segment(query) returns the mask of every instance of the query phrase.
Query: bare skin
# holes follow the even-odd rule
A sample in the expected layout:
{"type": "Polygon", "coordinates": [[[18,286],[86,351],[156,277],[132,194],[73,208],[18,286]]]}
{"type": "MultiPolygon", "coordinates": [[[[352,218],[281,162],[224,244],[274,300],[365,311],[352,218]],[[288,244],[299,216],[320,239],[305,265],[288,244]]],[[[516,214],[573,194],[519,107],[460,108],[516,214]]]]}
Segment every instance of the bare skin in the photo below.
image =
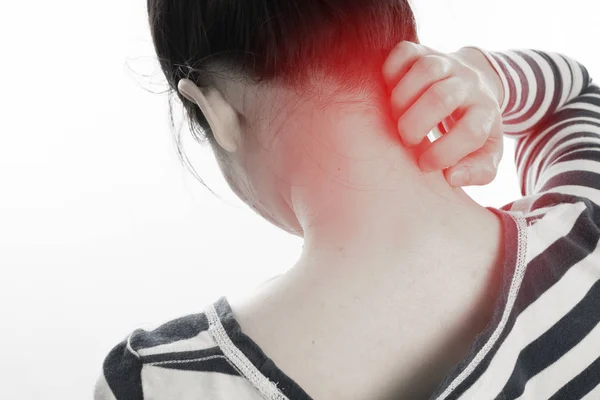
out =
{"type": "Polygon", "coordinates": [[[216,129],[214,150],[226,180],[237,195],[263,217],[284,230],[305,238],[301,258],[286,273],[248,296],[227,297],[243,331],[253,339],[277,365],[316,400],[426,399],[467,351],[471,342],[490,320],[499,290],[504,259],[503,228],[498,216],[472,200],[460,187],[450,186],[442,170],[422,172],[418,158],[431,146],[427,137],[416,147],[405,147],[399,139],[396,125],[372,98],[339,98],[325,103],[276,84],[259,87],[244,82],[221,79],[205,104],[210,104],[227,129],[216,129]]]}
{"type": "Polygon", "coordinates": [[[365,268],[367,264],[340,261],[352,259],[353,252],[342,247],[327,259],[305,256],[287,273],[270,282],[252,295],[245,298],[230,299],[233,310],[244,332],[250,336],[280,368],[316,399],[427,399],[450,370],[466,353],[471,342],[490,319],[493,305],[498,293],[503,262],[501,226],[494,216],[482,212],[471,214],[471,223],[480,227],[477,231],[465,222],[465,235],[456,234],[463,244],[437,242],[434,251],[397,262],[383,262],[375,268],[365,268]]]}

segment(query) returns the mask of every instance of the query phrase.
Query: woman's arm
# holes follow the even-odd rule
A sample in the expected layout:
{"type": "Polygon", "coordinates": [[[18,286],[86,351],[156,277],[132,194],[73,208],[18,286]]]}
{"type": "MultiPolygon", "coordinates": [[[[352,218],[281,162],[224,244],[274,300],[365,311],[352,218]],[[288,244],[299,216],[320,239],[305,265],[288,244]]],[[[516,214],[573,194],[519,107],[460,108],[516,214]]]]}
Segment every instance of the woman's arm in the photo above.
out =
{"type": "Polygon", "coordinates": [[[517,140],[515,159],[522,196],[550,191],[586,197],[600,204],[600,87],[593,83],[587,69],[573,58],[557,53],[526,49],[498,52],[490,52],[476,47],[469,47],[460,50],[457,54],[480,71],[497,91],[502,117],[504,134],[517,140]]]}
{"type": "Polygon", "coordinates": [[[480,71],[498,92],[498,97],[505,127],[505,134],[517,138],[539,128],[538,124],[542,122],[567,103],[583,93],[592,83],[590,76],[586,68],[574,59],[558,53],[527,49],[502,51],[489,51],[476,47],[465,47],[454,54],[463,54],[462,59],[470,63],[480,71]]]}

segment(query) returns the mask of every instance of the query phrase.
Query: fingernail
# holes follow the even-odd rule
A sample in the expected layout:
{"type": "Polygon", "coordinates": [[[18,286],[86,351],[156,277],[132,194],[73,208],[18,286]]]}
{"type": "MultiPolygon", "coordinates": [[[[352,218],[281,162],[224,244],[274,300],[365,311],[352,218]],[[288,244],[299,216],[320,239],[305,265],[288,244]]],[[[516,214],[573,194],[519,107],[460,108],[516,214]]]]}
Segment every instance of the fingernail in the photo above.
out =
{"type": "Polygon", "coordinates": [[[464,185],[468,182],[469,176],[469,171],[468,169],[463,167],[458,169],[452,174],[450,179],[452,187],[453,186],[460,186],[464,185]]]}

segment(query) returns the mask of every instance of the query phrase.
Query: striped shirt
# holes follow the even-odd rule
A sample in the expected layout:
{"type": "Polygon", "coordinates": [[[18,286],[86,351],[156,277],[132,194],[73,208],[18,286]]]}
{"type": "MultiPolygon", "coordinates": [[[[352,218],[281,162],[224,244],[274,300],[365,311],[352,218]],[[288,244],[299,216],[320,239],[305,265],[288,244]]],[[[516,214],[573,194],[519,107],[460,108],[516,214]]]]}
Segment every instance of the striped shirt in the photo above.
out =
{"type": "MultiPolygon", "coordinates": [[[[496,302],[492,319],[473,341],[466,357],[440,382],[431,399],[441,400],[452,399],[600,399],[600,197],[600,87],[592,83],[587,70],[577,62],[561,54],[529,50],[490,52],[480,49],[484,53],[501,78],[505,93],[501,107],[505,134],[517,141],[515,160],[523,197],[500,208],[486,207],[501,217],[504,227],[505,260],[501,293],[496,302]]],[[[110,351],[105,360],[95,391],[95,400],[197,400],[310,399],[309,395],[270,359],[254,341],[241,330],[226,297],[221,297],[198,313],[167,322],[154,329],[136,329],[110,351]]]]}

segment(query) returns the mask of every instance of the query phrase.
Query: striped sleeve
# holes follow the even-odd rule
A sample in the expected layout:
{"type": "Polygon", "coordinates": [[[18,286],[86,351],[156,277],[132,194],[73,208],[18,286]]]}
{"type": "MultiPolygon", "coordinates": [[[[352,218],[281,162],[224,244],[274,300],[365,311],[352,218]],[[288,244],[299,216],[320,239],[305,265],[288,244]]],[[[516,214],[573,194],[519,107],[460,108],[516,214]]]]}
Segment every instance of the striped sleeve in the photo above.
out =
{"type": "Polygon", "coordinates": [[[600,87],[593,83],[587,69],[575,60],[562,54],[535,50],[514,50],[502,52],[489,52],[478,48],[488,59],[498,74],[503,84],[505,96],[501,108],[505,135],[517,140],[515,160],[522,196],[551,192],[555,192],[585,197],[600,205],[600,87]]]}

